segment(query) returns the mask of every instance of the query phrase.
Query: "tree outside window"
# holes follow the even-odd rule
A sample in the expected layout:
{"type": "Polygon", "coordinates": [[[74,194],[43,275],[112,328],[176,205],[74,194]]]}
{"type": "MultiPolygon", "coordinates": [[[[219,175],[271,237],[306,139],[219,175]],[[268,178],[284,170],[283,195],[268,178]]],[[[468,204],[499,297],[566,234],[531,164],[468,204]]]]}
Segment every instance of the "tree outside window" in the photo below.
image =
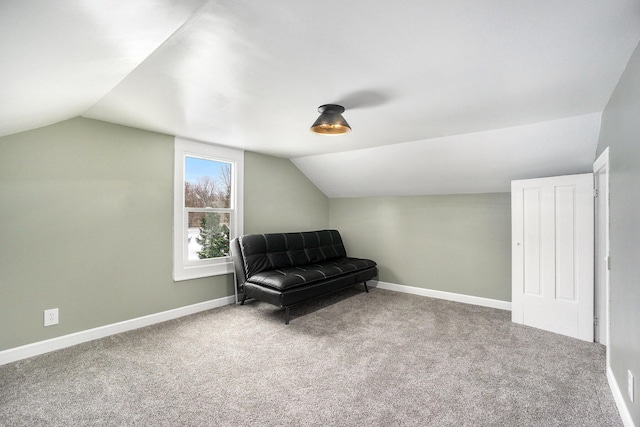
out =
{"type": "Polygon", "coordinates": [[[188,216],[188,261],[229,256],[230,224],[232,185],[232,167],[231,163],[193,157],[185,157],[184,201],[188,216]]]}

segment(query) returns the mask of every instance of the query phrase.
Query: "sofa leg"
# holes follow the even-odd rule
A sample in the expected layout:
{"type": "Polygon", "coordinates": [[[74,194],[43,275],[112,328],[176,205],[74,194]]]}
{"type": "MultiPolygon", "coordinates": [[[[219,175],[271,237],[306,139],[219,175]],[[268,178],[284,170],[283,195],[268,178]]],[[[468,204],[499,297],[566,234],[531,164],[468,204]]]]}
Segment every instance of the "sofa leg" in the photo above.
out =
{"type": "Polygon", "coordinates": [[[246,298],[247,298],[246,293],[243,293],[243,297],[241,301],[240,305],[244,305],[246,298]]]}
{"type": "Polygon", "coordinates": [[[289,323],[290,316],[289,307],[287,306],[285,306],[285,324],[288,325],[289,323]]]}
{"type": "Polygon", "coordinates": [[[363,282],[366,293],[369,293],[368,286],[367,288],[367,283],[365,282],[363,282]]]}

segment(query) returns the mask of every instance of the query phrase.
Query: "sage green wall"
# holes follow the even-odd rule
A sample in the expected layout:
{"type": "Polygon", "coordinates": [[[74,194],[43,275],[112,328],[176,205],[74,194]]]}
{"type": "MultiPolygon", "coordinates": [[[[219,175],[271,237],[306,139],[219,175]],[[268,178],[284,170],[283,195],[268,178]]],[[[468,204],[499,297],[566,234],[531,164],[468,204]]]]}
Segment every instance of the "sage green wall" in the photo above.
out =
{"type": "Polygon", "coordinates": [[[268,156],[246,151],[245,156],[244,222],[244,234],[276,232],[288,232],[314,230],[329,228],[329,200],[305,175],[300,172],[290,160],[268,156]]]}
{"type": "Polygon", "coordinates": [[[173,283],[172,279],[173,137],[87,119],[78,118],[35,130],[0,138],[0,325],[0,350],[217,298],[233,294],[232,275],[173,283]],[[60,325],[43,328],[43,309],[59,307],[60,325]]]}
{"type": "Polygon", "coordinates": [[[340,230],[349,254],[354,256],[371,258],[379,264],[379,281],[507,301],[511,301],[511,233],[510,194],[506,193],[490,194],[352,198],[330,199],[330,226],[340,230]]]}
{"type": "MultiPolygon", "coordinates": [[[[14,347],[233,294],[232,275],[178,282],[172,281],[173,137],[83,118],[78,118],[42,128],[0,138],[0,322],[11,327],[0,328],[0,350],[14,347]],[[43,309],[59,307],[61,324],[46,328],[42,327],[43,309]]],[[[510,300],[509,195],[440,196],[350,199],[328,199],[288,160],[247,152],[245,158],[244,233],[309,230],[331,227],[341,229],[350,254],[375,258],[381,266],[380,280],[504,300],[510,300]]]]}
{"type": "Polygon", "coordinates": [[[635,424],[640,426],[640,262],[640,200],[638,196],[640,191],[640,45],[637,46],[603,114],[597,155],[609,146],[610,178],[610,252],[611,260],[610,283],[610,353],[612,370],[635,424]],[[635,377],[635,402],[631,402],[627,393],[627,372],[630,368],[635,377]]]}

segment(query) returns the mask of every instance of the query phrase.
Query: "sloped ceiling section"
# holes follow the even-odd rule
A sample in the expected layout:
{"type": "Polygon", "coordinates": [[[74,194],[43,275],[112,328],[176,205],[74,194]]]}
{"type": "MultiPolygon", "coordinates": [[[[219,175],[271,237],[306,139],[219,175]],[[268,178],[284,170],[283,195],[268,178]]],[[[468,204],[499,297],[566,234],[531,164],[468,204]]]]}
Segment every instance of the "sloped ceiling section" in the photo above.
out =
{"type": "Polygon", "coordinates": [[[4,0],[0,2],[0,99],[0,136],[80,116],[291,159],[329,195],[355,195],[494,191],[505,188],[507,177],[571,172],[585,167],[584,150],[591,150],[594,119],[602,112],[640,37],[640,2],[636,0],[542,0],[522,2],[503,0],[450,0],[446,1],[330,0],[315,2],[292,0],[126,0],[102,1],[72,0],[4,0]],[[346,106],[345,116],[354,131],[336,138],[312,134],[308,129],[317,116],[317,107],[330,102],[346,106]],[[538,159],[529,163],[504,161],[498,168],[486,154],[515,147],[514,159],[538,159]],[[575,122],[588,127],[582,144],[562,139],[565,129],[574,129],[575,122]],[[527,126],[538,124],[556,144],[546,144],[528,137],[527,126]],[[369,171],[394,162],[404,167],[387,167],[387,177],[382,183],[369,171]],[[349,157],[355,164],[348,171],[343,161],[349,157]],[[562,158],[562,165],[547,167],[562,158]]]}
{"type": "Polygon", "coordinates": [[[293,163],[329,197],[351,197],[403,195],[509,192],[511,180],[591,172],[599,135],[601,113],[595,113],[576,117],[496,130],[410,142],[396,145],[291,159],[293,163]]]}
{"type": "Polygon", "coordinates": [[[175,32],[206,0],[137,0],[133,1],[37,0],[1,0],[0,5],[0,77],[2,81],[0,92],[0,136],[36,128],[82,115],[95,103],[108,93],[175,32]]]}
{"type": "Polygon", "coordinates": [[[326,0],[320,3],[291,0],[268,1],[208,1],[186,24],[89,110],[85,116],[289,158],[353,150],[529,124],[602,111],[640,37],[640,3],[636,0],[545,0],[530,2],[495,0],[467,0],[390,2],[385,0],[326,0]],[[355,131],[335,138],[312,134],[308,128],[317,116],[317,106],[336,102],[348,108],[345,116],[355,131]]]}

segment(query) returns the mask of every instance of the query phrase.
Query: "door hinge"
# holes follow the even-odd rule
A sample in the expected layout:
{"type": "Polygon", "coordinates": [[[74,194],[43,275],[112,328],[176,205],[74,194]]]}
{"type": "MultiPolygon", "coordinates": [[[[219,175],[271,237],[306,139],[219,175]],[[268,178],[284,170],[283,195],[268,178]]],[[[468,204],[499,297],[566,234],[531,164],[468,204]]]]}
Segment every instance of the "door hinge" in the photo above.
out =
{"type": "Polygon", "coordinates": [[[594,317],[594,326],[597,327],[598,327],[599,320],[598,317],[594,317]]]}
{"type": "Polygon", "coordinates": [[[594,188],[594,197],[598,198],[596,197],[598,197],[598,189],[596,188],[594,188]]]}

